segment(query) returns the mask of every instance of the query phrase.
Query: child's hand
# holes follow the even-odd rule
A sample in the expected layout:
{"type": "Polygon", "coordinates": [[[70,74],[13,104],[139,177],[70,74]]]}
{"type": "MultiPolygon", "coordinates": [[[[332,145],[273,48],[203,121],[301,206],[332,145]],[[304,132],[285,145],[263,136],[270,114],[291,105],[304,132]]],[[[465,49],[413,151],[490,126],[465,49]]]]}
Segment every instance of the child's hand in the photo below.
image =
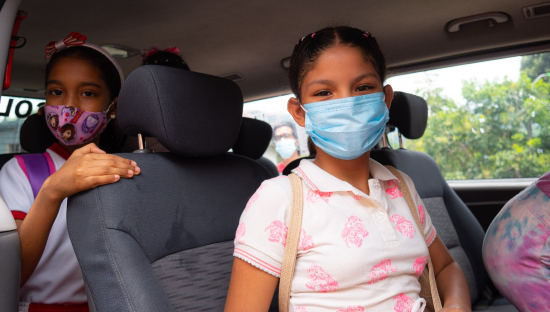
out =
{"type": "Polygon", "coordinates": [[[82,191],[97,187],[101,185],[117,182],[120,178],[130,178],[140,173],[140,169],[135,162],[115,155],[108,154],[98,148],[95,144],[91,143],[79,149],[75,150],[65,164],[56,172],[46,180],[43,186],[52,200],[61,201],[65,198],[82,191]]]}

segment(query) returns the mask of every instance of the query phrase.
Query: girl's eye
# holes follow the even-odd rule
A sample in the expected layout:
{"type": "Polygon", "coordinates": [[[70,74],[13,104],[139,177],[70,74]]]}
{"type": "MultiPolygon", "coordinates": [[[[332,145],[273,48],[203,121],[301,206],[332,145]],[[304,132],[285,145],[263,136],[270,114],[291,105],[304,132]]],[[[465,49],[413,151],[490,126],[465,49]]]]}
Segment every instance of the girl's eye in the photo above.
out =
{"type": "Polygon", "coordinates": [[[63,94],[64,93],[60,90],[53,90],[49,91],[49,93],[50,95],[59,96],[63,94]]]}
{"type": "Polygon", "coordinates": [[[363,92],[369,90],[371,87],[367,85],[359,85],[361,86],[357,87],[356,91],[359,92],[363,92]]]}
{"type": "Polygon", "coordinates": [[[314,96],[319,96],[323,97],[331,95],[330,94],[330,92],[325,90],[321,91],[320,91],[314,94],[314,96]]]}
{"type": "Polygon", "coordinates": [[[86,91],[82,93],[85,97],[90,97],[96,95],[91,91],[86,91]]]}

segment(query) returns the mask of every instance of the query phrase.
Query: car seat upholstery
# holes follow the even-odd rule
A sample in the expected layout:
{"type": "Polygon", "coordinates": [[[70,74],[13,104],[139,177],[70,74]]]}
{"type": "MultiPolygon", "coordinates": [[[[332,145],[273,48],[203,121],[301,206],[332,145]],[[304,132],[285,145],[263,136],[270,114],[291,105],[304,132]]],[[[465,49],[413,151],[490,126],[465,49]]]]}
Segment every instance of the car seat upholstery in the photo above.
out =
{"type": "MultiPolygon", "coordinates": [[[[484,232],[481,226],[473,214],[446,182],[437,164],[432,157],[424,153],[402,149],[392,149],[387,147],[371,151],[370,157],[384,165],[390,165],[409,175],[415,185],[417,191],[425,205],[439,236],[445,244],[454,258],[464,271],[468,283],[473,304],[476,311],[517,311],[514,307],[501,297],[497,302],[482,296],[489,279],[483,264],[482,249],[484,232]]],[[[408,139],[416,139],[421,138],[427,125],[428,109],[426,101],[420,97],[402,92],[396,92],[390,108],[390,119],[388,123],[388,128],[396,128],[408,139]]],[[[285,169],[286,173],[298,166],[300,160],[296,160],[288,165],[285,169]]]]}
{"type": "Polygon", "coordinates": [[[119,96],[118,109],[120,126],[128,136],[135,136],[139,133],[157,138],[171,153],[145,154],[118,154],[123,157],[135,160],[141,169],[141,175],[80,193],[69,198],[67,218],[69,235],[86,282],[92,311],[222,311],[224,306],[233,262],[234,238],[240,216],[248,200],[264,180],[272,176],[267,169],[252,159],[226,152],[234,145],[240,129],[243,101],[240,89],[233,81],[217,77],[161,66],[148,65],[138,68],[127,78],[119,96]]]}
{"type": "Polygon", "coordinates": [[[0,193],[0,311],[17,311],[18,307],[19,290],[20,282],[20,245],[16,225],[11,213],[4,200],[3,196],[0,193]]]}
{"type": "Polygon", "coordinates": [[[238,137],[233,147],[233,152],[236,154],[248,157],[257,161],[267,168],[274,177],[279,175],[276,165],[270,160],[264,157],[263,156],[271,141],[273,130],[269,124],[260,120],[243,117],[238,137]]]}

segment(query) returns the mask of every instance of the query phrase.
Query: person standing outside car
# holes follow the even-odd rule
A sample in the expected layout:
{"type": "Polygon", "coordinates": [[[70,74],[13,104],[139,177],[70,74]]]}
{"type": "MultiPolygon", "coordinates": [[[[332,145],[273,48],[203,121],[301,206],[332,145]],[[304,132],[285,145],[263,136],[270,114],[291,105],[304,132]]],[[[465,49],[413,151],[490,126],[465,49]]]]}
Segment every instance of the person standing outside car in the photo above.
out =
{"type": "Polygon", "coordinates": [[[274,126],[273,134],[273,138],[275,143],[275,147],[276,151],[283,160],[277,165],[277,169],[279,173],[282,173],[285,167],[291,162],[299,158],[298,149],[299,143],[296,136],[296,132],[293,124],[289,122],[285,122],[274,126]]]}

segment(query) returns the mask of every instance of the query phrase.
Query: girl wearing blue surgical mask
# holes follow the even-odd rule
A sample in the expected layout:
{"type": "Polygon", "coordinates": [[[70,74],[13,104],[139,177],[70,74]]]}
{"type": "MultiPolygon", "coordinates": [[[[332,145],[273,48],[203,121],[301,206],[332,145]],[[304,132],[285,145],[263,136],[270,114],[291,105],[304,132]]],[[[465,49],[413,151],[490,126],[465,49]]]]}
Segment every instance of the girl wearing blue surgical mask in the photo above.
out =
{"type": "MultiPolygon", "coordinates": [[[[420,227],[416,226],[410,209],[397,185],[397,178],[386,168],[370,158],[370,150],[383,136],[393,92],[391,85],[384,85],[386,75],[385,60],[374,37],[366,32],[351,27],[330,27],[302,37],[294,47],[289,70],[290,85],[296,97],[288,100],[288,110],[298,125],[304,127],[316,146],[317,154],[314,161],[304,160],[293,171],[301,180],[303,191],[303,214],[294,273],[291,283],[289,312],[343,311],[424,311],[426,301],[421,297],[419,279],[431,255],[436,280],[444,311],[470,311],[470,296],[465,276],[439,237],[410,178],[402,173],[418,212],[420,227]]],[[[236,233],[233,269],[225,311],[267,311],[280,277],[290,218],[291,190],[289,177],[278,177],[264,182],[250,200],[243,213],[236,233]]]]}
{"type": "Polygon", "coordinates": [[[286,122],[275,126],[274,125],[273,136],[275,144],[275,149],[277,153],[278,153],[282,160],[277,166],[278,172],[282,173],[285,167],[291,162],[299,158],[298,151],[298,146],[299,144],[295,134],[294,127],[290,122],[286,122]]]}

